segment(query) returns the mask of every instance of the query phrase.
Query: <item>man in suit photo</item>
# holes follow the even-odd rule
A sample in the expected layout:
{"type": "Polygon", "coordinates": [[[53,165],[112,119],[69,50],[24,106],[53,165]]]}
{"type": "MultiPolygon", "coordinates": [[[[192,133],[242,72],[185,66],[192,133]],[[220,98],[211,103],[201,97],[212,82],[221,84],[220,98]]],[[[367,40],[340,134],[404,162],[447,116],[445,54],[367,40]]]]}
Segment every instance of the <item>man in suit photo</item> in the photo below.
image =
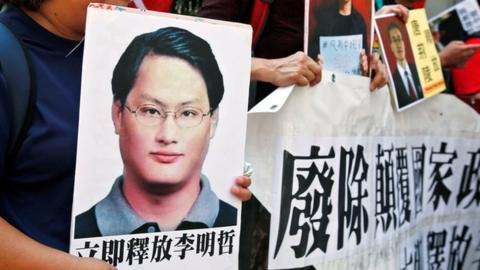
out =
{"type": "Polygon", "coordinates": [[[391,22],[387,28],[391,51],[392,51],[396,61],[396,71],[392,74],[394,87],[396,92],[397,104],[400,109],[423,98],[423,91],[415,64],[409,63],[406,54],[406,47],[400,27],[396,22],[391,22]]]}

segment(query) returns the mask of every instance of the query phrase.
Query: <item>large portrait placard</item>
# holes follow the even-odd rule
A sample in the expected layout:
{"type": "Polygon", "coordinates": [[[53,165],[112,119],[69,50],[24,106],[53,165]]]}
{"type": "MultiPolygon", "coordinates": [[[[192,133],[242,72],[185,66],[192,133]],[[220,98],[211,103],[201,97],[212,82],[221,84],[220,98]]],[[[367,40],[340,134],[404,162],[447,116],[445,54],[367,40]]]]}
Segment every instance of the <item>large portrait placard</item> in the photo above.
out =
{"type": "Polygon", "coordinates": [[[77,159],[74,193],[70,252],[76,256],[100,258],[120,269],[236,269],[238,265],[240,202],[229,193],[236,177],[242,174],[243,165],[250,66],[251,29],[243,25],[132,9],[100,4],[91,4],[88,10],[82,80],[77,159]]]}

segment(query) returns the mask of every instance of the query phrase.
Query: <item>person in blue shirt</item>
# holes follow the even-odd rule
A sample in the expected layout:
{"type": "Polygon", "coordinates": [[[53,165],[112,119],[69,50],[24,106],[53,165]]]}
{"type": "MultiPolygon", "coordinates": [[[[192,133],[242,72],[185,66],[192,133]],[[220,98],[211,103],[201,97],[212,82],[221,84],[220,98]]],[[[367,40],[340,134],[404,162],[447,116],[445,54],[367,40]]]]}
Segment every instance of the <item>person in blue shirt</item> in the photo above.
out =
{"type": "MultiPolygon", "coordinates": [[[[36,96],[32,114],[32,122],[15,159],[8,162],[13,165],[6,168],[5,154],[10,142],[12,106],[7,95],[6,83],[2,70],[9,67],[0,67],[0,269],[16,270],[29,269],[42,270],[65,269],[113,269],[110,265],[95,259],[79,258],[66,253],[69,244],[71,213],[76,152],[81,72],[83,53],[82,40],[85,32],[86,10],[91,1],[87,0],[0,0],[1,4],[9,3],[9,7],[0,16],[23,42],[30,57],[31,67],[35,77],[36,96]]],[[[236,178],[236,184],[231,191],[244,201],[252,195],[244,187],[249,185],[250,179],[246,177],[236,178]]],[[[130,1],[125,0],[104,0],[99,2],[126,6],[130,1]]]]}

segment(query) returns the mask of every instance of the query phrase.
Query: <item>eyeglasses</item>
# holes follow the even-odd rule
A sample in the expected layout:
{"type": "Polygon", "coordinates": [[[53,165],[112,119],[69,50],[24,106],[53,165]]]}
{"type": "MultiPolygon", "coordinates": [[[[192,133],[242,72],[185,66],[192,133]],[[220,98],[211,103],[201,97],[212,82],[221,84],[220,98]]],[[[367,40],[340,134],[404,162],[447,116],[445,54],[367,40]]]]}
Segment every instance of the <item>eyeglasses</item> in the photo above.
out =
{"type": "Polygon", "coordinates": [[[173,114],[174,121],[179,127],[184,128],[191,128],[199,125],[202,121],[204,117],[211,114],[211,110],[204,114],[199,108],[187,106],[179,109],[175,111],[165,111],[152,104],[144,104],[139,106],[133,111],[129,106],[125,105],[123,106],[131,113],[135,115],[136,120],[140,123],[145,126],[157,126],[163,123],[167,118],[169,114],[173,114]]]}
{"type": "Polygon", "coordinates": [[[395,37],[391,37],[391,43],[399,43],[403,42],[403,38],[400,36],[393,36],[395,37]]]}

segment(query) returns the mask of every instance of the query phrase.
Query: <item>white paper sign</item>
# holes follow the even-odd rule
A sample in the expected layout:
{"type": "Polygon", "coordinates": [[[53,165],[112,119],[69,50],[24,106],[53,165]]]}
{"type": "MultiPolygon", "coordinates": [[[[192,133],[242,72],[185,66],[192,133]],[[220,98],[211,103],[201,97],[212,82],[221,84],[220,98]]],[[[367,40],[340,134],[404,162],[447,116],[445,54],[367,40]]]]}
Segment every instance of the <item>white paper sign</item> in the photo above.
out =
{"type": "Polygon", "coordinates": [[[475,0],[466,0],[456,5],[456,10],[459,18],[464,30],[469,34],[472,34],[480,31],[480,8],[478,2],[475,0]]]}
{"type": "Polygon", "coordinates": [[[361,74],[360,63],[360,52],[362,48],[363,37],[360,33],[359,35],[339,36],[330,36],[332,37],[322,36],[319,37],[319,43],[320,53],[324,61],[324,67],[326,70],[346,73],[346,74],[359,75],[361,74]]]}

